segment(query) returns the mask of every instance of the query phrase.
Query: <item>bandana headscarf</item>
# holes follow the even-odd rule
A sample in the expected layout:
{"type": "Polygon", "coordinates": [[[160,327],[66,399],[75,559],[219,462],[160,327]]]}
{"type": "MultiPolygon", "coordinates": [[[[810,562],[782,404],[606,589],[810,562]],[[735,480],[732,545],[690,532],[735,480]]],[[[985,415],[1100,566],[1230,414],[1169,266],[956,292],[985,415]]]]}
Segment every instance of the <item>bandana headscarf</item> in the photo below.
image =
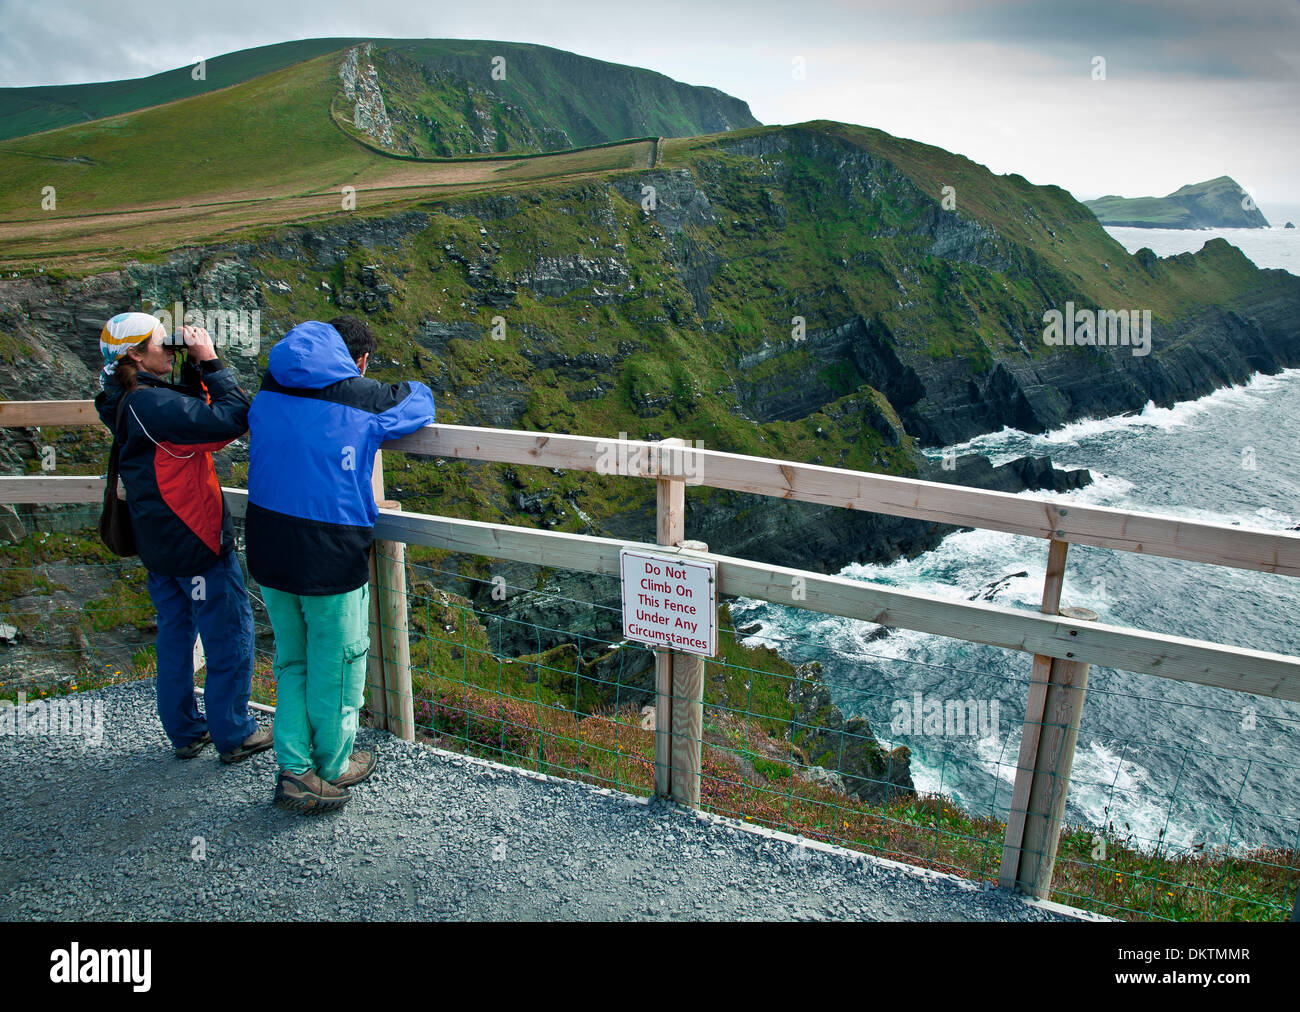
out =
{"type": "Polygon", "coordinates": [[[105,364],[99,380],[101,390],[105,385],[106,379],[114,372],[119,356],[128,348],[149,339],[161,322],[157,317],[141,312],[129,312],[116,315],[105,324],[100,334],[99,343],[101,353],[105,364]]]}

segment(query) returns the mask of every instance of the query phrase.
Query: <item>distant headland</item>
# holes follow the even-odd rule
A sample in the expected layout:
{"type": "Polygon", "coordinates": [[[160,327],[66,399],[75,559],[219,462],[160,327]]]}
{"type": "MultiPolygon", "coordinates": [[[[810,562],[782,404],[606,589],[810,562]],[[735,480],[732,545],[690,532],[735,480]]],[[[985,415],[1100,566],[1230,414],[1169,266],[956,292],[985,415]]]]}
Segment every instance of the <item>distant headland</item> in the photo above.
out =
{"type": "Polygon", "coordinates": [[[1230,177],[1222,176],[1205,182],[1186,185],[1164,197],[1148,197],[1126,198],[1112,194],[1084,202],[1103,225],[1135,227],[1191,229],[1208,228],[1268,228],[1269,223],[1246,192],[1230,177]]]}

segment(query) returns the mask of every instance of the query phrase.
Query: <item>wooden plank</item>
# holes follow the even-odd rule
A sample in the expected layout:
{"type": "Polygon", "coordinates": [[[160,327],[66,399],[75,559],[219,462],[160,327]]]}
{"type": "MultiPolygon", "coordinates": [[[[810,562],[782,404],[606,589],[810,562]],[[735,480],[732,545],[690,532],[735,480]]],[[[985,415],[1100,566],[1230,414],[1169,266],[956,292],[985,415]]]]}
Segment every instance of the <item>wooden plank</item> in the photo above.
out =
{"type": "Polygon", "coordinates": [[[387,448],[422,454],[658,478],[657,464],[676,468],[674,473],[712,487],[899,516],[962,527],[972,527],[1138,553],[1300,576],[1300,534],[1268,531],[1100,507],[1063,504],[1033,497],[967,488],[940,483],[692,448],[689,458],[663,456],[652,442],[469,427],[435,425],[383,445],[387,448]],[[614,471],[614,461],[627,464],[614,471]]]}
{"type": "Polygon", "coordinates": [[[382,510],[376,526],[376,535],[460,552],[617,576],[619,548],[627,546],[717,562],[720,593],[781,602],[788,601],[792,578],[803,577],[806,594],[800,608],[1070,660],[1086,660],[1099,665],[1300,702],[1300,659],[1264,651],[1094,623],[1082,623],[978,602],[952,601],[869,582],[746,561],[720,555],[592,537],[382,510]]]}
{"type": "MultiPolygon", "coordinates": [[[[1004,838],[1004,846],[999,879],[1001,885],[1011,889],[1015,884],[1019,864],[1027,808],[1033,780],[1033,760],[1037,752],[1051,668],[1052,659],[1044,655],[1034,655],[1012,796],[1004,838]]],[[[1050,543],[1040,613],[1052,615],[1058,613],[1064,578],[1068,543],[1054,540],[1050,543]]]]}
{"type": "Polygon", "coordinates": [[[0,401],[0,427],[73,426],[102,424],[92,400],[49,400],[45,401],[0,401]]]}
{"type": "Polygon", "coordinates": [[[1161,634],[1022,612],[979,602],[949,601],[860,581],[715,557],[719,562],[719,593],[781,602],[795,576],[803,576],[807,597],[799,607],[980,643],[1071,660],[1087,660],[1094,664],[1255,694],[1300,701],[1300,659],[1273,653],[1161,634]]]}
{"type": "Polygon", "coordinates": [[[0,503],[17,504],[93,503],[103,502],[106,480],[102,477],[81,477],[5,476],[0,478],[0,503]]]}
{"type": "MultiPolygon", "coordinates": [[[[1300,577],[1300,533],[1261,530],[1095,506],[1064,505],[1033,497],[975,489],[885,475],[699,449],[665,459],[654,442],[436,424],[382,445],[386,449],[443,457],[496,461],[656,479],[663,474],[730,490],[919,519],[953,526],[979,528],[1112,549],[1300,577]],[[627,463],[626,469],[615,469],[615,462],[627,463]]],[[[0,402],[0,416],[9,425],[32,424],[31,419],[53,417],[65,424],[99,424],[91,401],[0,402]]]]}

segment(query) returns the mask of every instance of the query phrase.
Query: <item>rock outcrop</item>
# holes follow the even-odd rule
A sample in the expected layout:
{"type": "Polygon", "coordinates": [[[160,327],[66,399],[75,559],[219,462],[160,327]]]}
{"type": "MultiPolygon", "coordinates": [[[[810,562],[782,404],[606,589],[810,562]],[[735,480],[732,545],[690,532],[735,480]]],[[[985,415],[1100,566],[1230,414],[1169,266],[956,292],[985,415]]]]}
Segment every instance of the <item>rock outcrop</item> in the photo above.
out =
{"type": "Polygon", "coordinates": [[[391,148],[394,144],[394,134],[379,84],[377,71],[371,61],[372,43],[350,48],[339,68],[339,74],[346,99],[353,104],[353,126],[382,146],[391,148]]]}
{"type": "Polygon", "coordinates": [[[838,782],[846,793],[862,802],[883,804],[902,796],[914,796],[916,792],[910,773],[910,750],[904,745],[887,751],[877,741],[867,720],[859,715],[848,719],[833,701],[821,674],[821,665],[814,660],[797,668],[798,679],[791,683],[787,698],[795,707],[790,739],[812,767],[838,774],[838,782]]]}

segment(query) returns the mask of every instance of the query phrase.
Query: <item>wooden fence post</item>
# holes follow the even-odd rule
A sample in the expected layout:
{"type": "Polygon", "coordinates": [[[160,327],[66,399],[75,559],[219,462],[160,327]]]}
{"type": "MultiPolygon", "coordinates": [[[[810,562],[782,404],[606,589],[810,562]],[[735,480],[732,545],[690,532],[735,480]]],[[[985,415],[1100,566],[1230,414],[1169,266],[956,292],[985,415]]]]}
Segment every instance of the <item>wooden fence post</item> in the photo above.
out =
{"type": "MultiPolygon", "coordinates": [[[[1026,815],[1017,888],[1042,900],[1049,897],[1060,832],[1064,818],[1069,782],[1090,669],[1089,662],[1056,659],[1052,662],[1032,786],[1026,815]]],[[[1098,621],[1097,613],[1081,608],[1063,608],[1060,613],[1075,620],[1098,621]]]]}
{"type": "Polygon", "coordinates": [[[369,563],[369,622],[370,649],[367,664],[367,698],[373,727],[385,730],[389,728],[387,716],[387,700],[384,681],[384,668],[382,638],[382,624],[379,608],[379,584],[376,568],[375,550],[371,552],[369,563]]]}
{"type": "MultiPolygon", "coordinates": [[[[673,656],[672,751],[671,793],[674,800],[694,808],[699,808],[702,779],[703,702],[706,658],[700,655],[675,652],[673,656]]],[[[703,552],[709,551],[706,543],[695,541],[681,541],[680,546],[703,552]]],[[[707,620],[716,623],[716,615],[707,620]]]]}
{"type": "MultiPolygon", "coordinates": [[[[1090,669],[1088,662],[1055,658],[1050,660],[1046,679],[1042,687],[1042,707],[1031,753],[1027,756],[1022,742],[1016,788],[1023,775],[1027,780],[1027,794],[1021,814],[1021,836],[1015,852],[1009,857],[1005,849],[1000,881],[1022,892],[1043,899],[1049,898],[1060,834],[1064,818],[1074,755],[1090,669]]],[[[1062,608],[1059,614],[1077,621],[1098,621],[1097,613],[1081,608],[1062,608]]]]}
{"type": "MultiPolygon", "coordinates": [[[[655,649],[656,708],[655,713],[655,794],[661,797],[673,797],[673,740],[672,736],[674,701],[674,652],[666,649],[655,649]]],[[[661,478],[656,483],[656,541],[658,545],[675,546],[684,539],[685,484],[682,478],[661,478]]],[[[684,446],[684,441],[678,438],[662,440],[662,445],[684,446]]]]}
{"type": "MultiPolygon", "coordinates": [[[[1004,846],[998,883],[1005,888],[1015,888],[1017,881],[1026,815],[1043,717],[1052,658],[1036,654],[1033,659],[1024,723],[1004,841],[1004,846]]],[[[1049,555],[1040,610],[1042,614],[1058,615],[1069,542],[1053,540],[1049,542],[1049,555]]]]}
{"type": "MultiPolygon", "coordinates": [[[[374,728],[389,730],[387,714],[387,696],[385,688],[382,627],[379,607],[380,589],[376,563],[377,545],[371,552],[369,563],[370,650],[368,655],[367,682],[367,697],[374,728]]],[[[372,493],[377,506],[385,501],[382,451],[376,450],[372,469],[372,493]]]]}
{"type": "MultiPolygon", "coordinates": [[[[382,650],[382,666],[386,700],[385,710],[388,730],[405,741],[414,742],[414,715],[407,613],[407,591],[405,567],[405,544],[399,541],[375,540],[374,557],[378,591],[378,612],[382,650]]],[[[400,509],[400,502],[384,501],[378,504],[387,509],[400,509]]]]}

